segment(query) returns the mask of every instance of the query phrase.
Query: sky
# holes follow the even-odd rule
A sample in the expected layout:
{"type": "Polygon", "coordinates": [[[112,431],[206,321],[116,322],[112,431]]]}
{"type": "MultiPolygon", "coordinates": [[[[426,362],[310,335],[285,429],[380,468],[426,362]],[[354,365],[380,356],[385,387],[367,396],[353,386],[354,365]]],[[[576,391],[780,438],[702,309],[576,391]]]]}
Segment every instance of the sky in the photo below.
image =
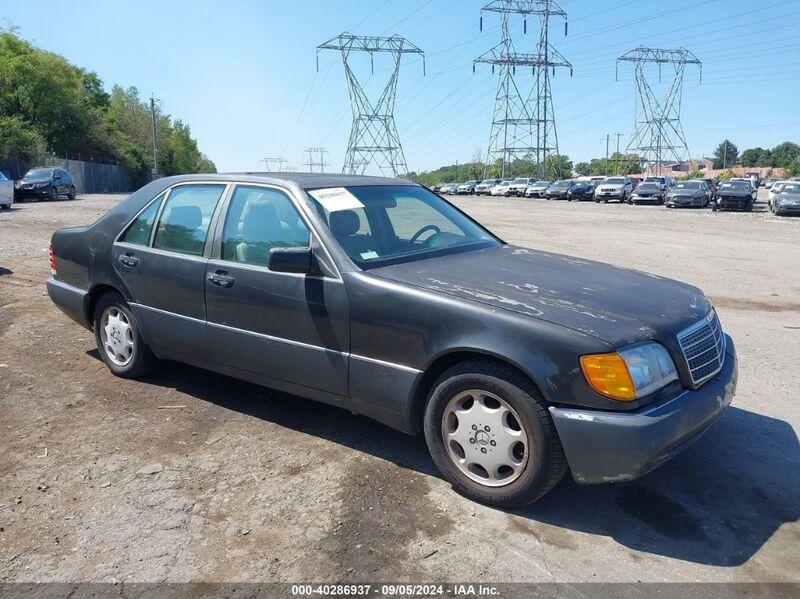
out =
{"type": "MultiPolygon", "coordinates": [[[[471,61],[500,42],[498,15],[485,13],[483,32],[479,28],[480,8],[489,0],[297,0],[293,1],[197,0],[78,0],[60,1],[0,0],[0,27],[17,26],[22,37],[100,75],[109,90],[112,84],[138,87],[143,97],[155,94],[163,111],[189,124],[202,149],[222,171],[263,170],[262,157],[282,157],[302,171],[308,147],[326,147],[330,172],[341,170],[351,125],[351,111],[340,53],[321,52],[316,70],[316,46],[346,31],[358,35],[402,35],[425,52],[425,76],[418,56],[405,55],[400,69],[395,116],[409,169],[417,172],[472,159],[487,149],[497,79],[489,67],[479,64],[474,74],[471,61]]],[[[786,140],[800,142],[800,0],[564,0],[557,3],[568,13],[568,37],[559,18],[551,21],[550,42],[573,66],[573,76],[560,70],[553,81],[553,98],[560,150],[576,162],[604,156],[608,134],[614,151],[618,137],[623,149],[634,126],[635,92],[632,64],[623,64],[615,81],[616,58],[640,44],[658,48],[687,47],[703,62],[701,85],[699,68],[687,67],[681,112],[691,156],[709,156],[726,136],[742,150],[754,146],[771,147],[786,140]]],[[[373,76],[366,57],[353,63],[369,94],[379,93],[389,73],[386,55],[376,57],[373,76]]],[[[526,35],[521,22],[511,21],[511,32],[518,52],[533,52],[539,23],[529,21],[526,35]]]]}

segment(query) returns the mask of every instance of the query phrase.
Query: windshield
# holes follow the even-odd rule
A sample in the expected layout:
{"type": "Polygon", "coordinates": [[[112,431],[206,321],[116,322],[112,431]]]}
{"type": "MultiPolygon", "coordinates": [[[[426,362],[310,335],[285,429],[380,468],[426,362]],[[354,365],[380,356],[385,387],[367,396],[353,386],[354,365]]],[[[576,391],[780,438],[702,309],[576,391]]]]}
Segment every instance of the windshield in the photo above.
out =
{"type": "Polygon", "coordinates": [[[570,186],[572,182],[568,181],[559,181],[552,186],[555,188],[566,188],[570,186]]]}
{"type": "Polygon", "coordinates": [[[783,187],[781,193],[788,194],[800,194],[800,183],[798,184],[788,184],[783,187]]]}
{"type": "Polygon", "coordinates": [[[495,184],[496,182],[496,180],[490,179],[488,180],[486,180],[482,181],[482,184],[495,184]]]}
{"type": "Polygon", "coordinates": [[[698,190],[702,189],[703,183],[694,181],[687,182],[680,182],[673,186],[677,189],[698,190]]]}
{"type": "Polygon", "coordinates": [[[52,169],[30,169],[25,176],[26,179],[49,179],[52,174],[52,169]]]}
{"type": "Polygon", "coordinates": [[[536,188],[548,187],[550,184],[549,182],[545,181],[541,181],[534,184],[533,187],[536,188]]]}
{"type": "Polygon", "coordinates": [[[514,183],[528,183],[528,179],[526,178],[518,178],[514,180],[514,183]]]}
{"type": "Polygon", "coordinates": [[[732,182],[723,183],[721,186],[722,189],[727,190],[737,190],[735,191],[745,190],[750,191],[750,186],[748,182],[740,181],[730,181],[732,182]]]}
{"type": "Polygon", "coordinates": [[[495,237],[450,204],[421,187],[409,185],[357,186],[344,188],[309,190],[308,194],[341,246],[352,260],[362,269],[421,259],[450,252],[498,246],[500,242],[495,237]]]}
{"type": "Polygon", "coordinates": [[[664,182],[663,178],[653,177],[649,177],[645,179],[645,182],[653,182],[662,183],[664,182]]]}
{"type": "Polygon", "coordinates": [[[642,183],[637,187],[637,191],[657,191],[661,189],[660,184],[654,183],[642,183]]]}
{"type": "Polygon", "coordinates": [[[621,178],[609,178],[604,181],[605,184],[624,184],[624,180],[621,178]]]}

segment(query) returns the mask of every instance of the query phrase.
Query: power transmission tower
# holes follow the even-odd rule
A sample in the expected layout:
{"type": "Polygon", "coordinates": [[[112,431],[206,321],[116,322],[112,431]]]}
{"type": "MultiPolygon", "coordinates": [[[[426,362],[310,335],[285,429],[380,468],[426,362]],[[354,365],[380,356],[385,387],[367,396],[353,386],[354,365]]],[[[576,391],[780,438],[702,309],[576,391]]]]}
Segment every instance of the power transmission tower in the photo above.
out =
{"type": "Polygon", "coordinates": [[[648,171],[661,176],[665,161],[674,161],[680,163],[690,158],[687,142],[680,118],[684,76],[686,65],[697,65],[700,69],[700,80],[702,84],[702,63],[694,54],[684,48],[674,49],[657,49],[640,46],[620,56],[617,60],[617,77],[620,62],[634,62],[636,89],[636,108],[635,127],[626,150],[627,155],[634,153],[646,162],[648,171]],[[645,66],[650,64],[656,64],[658,68],[658,83],[662,83],[662,65],[670,65],[672,79],[663,96],[659,98],[652,85],[645,66]]]}
{"type": "Polygon", "coordinates": [[[551,89],[550,77],[555,74],[557,68],[568,68],[572,76],[572,65],[549,44],[549,21],[552,16],[562,17],[565,21],[565,36],[567,32],[566,13],[553,0],[495,0],[481,8],[480,29],[483,24],[483,12],[494,12],[500,15],[502,38],[501,43],[473,61],[473,73],[477,64],[491,64],[493,73],[498,66],[499,73],[488,152],[487,169],[500,159],[501,177],[510,174],[511,166],[515,160],[526,159],[535,161],[541,177],[548,175],[548,158],[559,153],[551,89]],[[517,53],[509,31],[509,21],[512,15],[523,15],[523,31],[527,34],[527,16],[539,17],[539,38],[534,53],[517,53]],[[525,95],[516,77],[517,67],[532,67],[533,83],[529,92],[525,95]]]}
{"type": "Polygon", "coordinates": [[[286,166],[289,162],[287,160],[281,157],[266,157],[258,161],[264,164],[267,170],[271,172],[282,172],[286,170],[286,166]],[[271,164],[276,164],[278,168],[271,168],[271,164]]]}
{"type": "Polygon", "coordinates": [[[305,150],[305,153],[309,156],[306,165],[308,172],[312,173],[316,172],[325,173],[325,167],[330,165],[325,159],[325,155],[328,151],[323,147],[310,147],[305,150]]]}
{"type": "Polygon", "coordinates": [[[345,32],[317,47],[317,70],[320,50],[338,50],[341,54],[348,86],[353,118],[351,131],[342,172],[348,174],[363,174],[370,164],[374,164],[383,174],[404,175],[409,171],[397,130],[394,117],[396,90],[401,60],[404,54],[421,54],[423,63],[423,76],[425,72],[424,52],[401,36],[395,35],[390,37],[356,36],[345,32]],[[374,102],[370,99],[356,76],[350,61],[353,52],[365,52],[369,54],[373,75],[374,71],[374,55],[378,53],[390,53],[393,63],[391,73],[380,97],[374,102]]]}

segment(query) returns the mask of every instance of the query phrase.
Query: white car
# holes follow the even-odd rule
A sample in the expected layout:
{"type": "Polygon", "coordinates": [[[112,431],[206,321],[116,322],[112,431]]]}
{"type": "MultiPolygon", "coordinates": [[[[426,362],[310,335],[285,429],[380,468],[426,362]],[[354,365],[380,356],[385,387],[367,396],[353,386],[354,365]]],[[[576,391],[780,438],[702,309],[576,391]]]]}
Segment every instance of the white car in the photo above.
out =
{"type": "Polygon", "coordinates": [[[541,180],[527,187],[525,193],[525,197],[543,197],[547,189],[550,187],[551,183],[548,181],[541,180]]]}
{"type": "Polygon", "coordinates": [[[476,186],[479,182],[478,180],[470,180],[458,186],[457,193],[459,195],[466,195],[475,194],[476,186]]]}
{"type": "Polygon", "coordinates": [[[502,181],[491,189],[490,194],[492,196],[509,196],[509,187],[512,181],[502,181]]]}
{"type": "Polygon", "coordinates": [[[607,202],[611,199],[615,199],[622,203],[626,203],[632,194],[633,188],[632,180],[628,177],[607,177],[595,188],[594,197],[596,202],[607,202]]]}
{"type": "Polygon", "coordinates": [[[503,181],[500,179],[485,179],[475,187],[475,191],[476,195],[489,194],[492,188],[497,185],[503,181]]]}
{"type": "Polygon", "coordinates": [[[523,196],[528,186],[532,185],[536,182],[536,178],[516,178],[512,181],[511,181],[508,187],[508,194],[511,195],[523,196]]]}
{"type": "Polygon", "coordinates": [[[0,209],[6,210],[10,208],[14,200],[14,183],[10,180],[0,171],[0,209]]]}

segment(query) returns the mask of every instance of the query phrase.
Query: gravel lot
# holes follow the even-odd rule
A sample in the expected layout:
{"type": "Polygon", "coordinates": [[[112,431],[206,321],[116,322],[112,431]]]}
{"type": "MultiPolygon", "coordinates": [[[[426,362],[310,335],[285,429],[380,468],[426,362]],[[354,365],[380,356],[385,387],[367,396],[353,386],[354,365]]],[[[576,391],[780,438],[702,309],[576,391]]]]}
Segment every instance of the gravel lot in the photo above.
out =
{"type": "Polygon", "coordinates": [[[681,456],[637,482],[581,488],[568,478],[536,505],[515,513],[486,508],[458,496],[437,476],[421,437],[411,438],[347,412],[176,364],[166,364],[157,375],[139,382],[113,378],[99,359],[91,334],[70,321],[51,304],[44,289],[50,232],[59,227],[90,222],[120,198],[90,195],[72,202],[17,204],[0,219],[0,581],[377,581],[800,581],[800,446],[798,442],[800,382],[795,362],[800,352],[800,218],[778,218],[766,213],[763,198],[753,214],[516,199],[462,197],[453,200],[510,242],[636,268],[698,284],[714,300],[726,329],[735,339],[740,357],[740,384],[734,404],[712,430],[681,456]]]}

